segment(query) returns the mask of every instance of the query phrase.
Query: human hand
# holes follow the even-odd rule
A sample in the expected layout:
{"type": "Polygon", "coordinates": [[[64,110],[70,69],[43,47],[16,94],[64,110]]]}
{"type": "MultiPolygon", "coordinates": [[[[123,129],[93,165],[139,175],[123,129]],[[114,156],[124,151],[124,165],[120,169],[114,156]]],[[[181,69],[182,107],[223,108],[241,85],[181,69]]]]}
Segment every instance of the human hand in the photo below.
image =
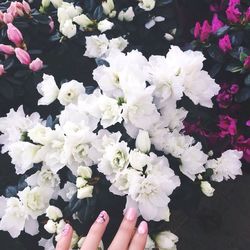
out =
{"type": "MultiPolygon", "coordinates": [[[[137,217],[136,210],[133,208],[128,209],[112,242],[108,249],[109,250],[144,250],[146,244],[148,231],[148,227],[146,222],[142,220],[135,233],[135,228],[137,217]]],[[[98,247],[104,233],[107,225],[109,221],[109,215],[103,210],[99,215],[94,223],[91,227],[82,245],[81,250],[97,250],[98,247]]],[[[66,224],[64,229],[58,242],[55,250],[69,250],[72,237],[73,231],[72,227],[68,224],[66,224]]]]}

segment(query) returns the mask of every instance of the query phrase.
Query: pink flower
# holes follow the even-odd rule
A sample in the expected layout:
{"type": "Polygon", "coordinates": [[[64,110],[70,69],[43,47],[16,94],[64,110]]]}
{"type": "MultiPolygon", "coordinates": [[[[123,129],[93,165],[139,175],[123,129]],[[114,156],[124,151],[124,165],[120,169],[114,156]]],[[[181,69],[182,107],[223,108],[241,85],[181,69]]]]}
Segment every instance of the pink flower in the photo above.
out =
{"type": "Polygon", "coordinates": [[[4,13],[3,16],[3,21],[5,24],[12,23],[14,19],[13,15],[10,13],[4,13]]]}
{"type": "Polygon", "coordinates": [[[243,135],[240,135],[237,139],[236,143],[235,148],[240,151],[243,151],[243,158],[248,162],[250,162],[250,138],[245,139],[243,135]]]}
{"type": "Polygon", "coordinates": [[[11,41],[17,46],[18,46],[23,42],[23,38],[22,34],[19,29],[15,27],[12,23],[8,23],[7,25],[8,27],[7,31],[7,35],[10,41],[11,41]]]}
{"type": "Polygon", "coordinates": [[[217,14],[214,14],[212,21],[212,32],[215,33],[222,27],[224,26],[224,23],[221,21],[219,19],[217,14]]]}
{"type": "Polygon", "coordinates": [[[24,15],[23,11],[23,7],[22,3],[18,2],[14,1],[16,2],[11,2],[11,3],[8,9],[7,8],[7,13],[11,14],[13,17],[22,16],[24,15]]]}
{"type": "Polygon", "coordinates": [[[226,91],[224,91],[220,93],[216,96],[216,101],[217,101],[220,108],[228,108],[230,105],[232,101],[232,99],[233,99],[231,94],[226,91]]]}
{"type": "Polygon", "coordinates": [[[198,39],[200,35],[201,30],[201,26],[199,22],[196,22],[194,30],[194,35],[195,39],[198,39]]]}
{"type": "Polygon", "coordinates": [[[230,38],[228,34],[225,34],[223,38],[219,39],[219,46],[221,50],[225,53],[231,50],[232,50],[232,48],[230,38]]]}
{"type": "Polygon", "coordinates": [[[219,117],[219,121],[218,126],[221,130],[220,133],[220,137],[226,137],[224,136],[229,135],[233,136],[236,135],[237,131],[237,125],[236,127],[237,121],[237,120],[230,117],[231,116],[225,115],[220,115],[219,117]]]}
{"type": "Polygon", "coordinates": [[[233,6],[233,7],[240,4],[240,0],[230,0],[229,2],[229,6],[233,6]]]}
{"type": "Polygon", "coordinates": [[[43,67],[43,62],[38,58],[37,58],[31,62],[29,66],[30,70],[32,70],[34,72],[41,70],[43,67]]]}
{"type": "Polygon", "coordinates": [[[250,121],[249,119],[246,123],[246,125],[250,127],[250,121]]]}
{"type": "Polygon", "coordinates": [[[239,86],[236,84],[232,84],[230,88],[230,93],[232,94],[236,94],[239,90],[239,86]]]}
{"type": "Polygon", "coordinates": [[[0,65],[0,76],[2,76],[5,72],[4,67],[1,63],[0,65]]]}
{"type": "Polygon", "coordinates": [[[8,45],[0,44],[0,51],[8,55],[14,54],[14,48],[12,46],[8,45]]]}
{"type": "Polygon", "coordinates": [[[234,6],[229,6],[226,11],[227,18],[230,22],[234,23],[238,23],[240,22],[241,12],[240,13],[239,9],[234,6]]]}
{"type": "Polygon", "coordinates": [[[30,14],[31,10],[30,6],[27,2],[23,0],[22,3],[24,12],[27,14],[30,14]]]}
{"type": "Polygon", "coordinates": [[[244,61],[244,66],[246,69],[250,69],[250,56],[247,56],[244,61]]]}
{"type": "Polygon", "coordinates": [[[249,7],[246,12],[245,15],[246,21],[249,22],[250,22],[250,7],[249,7]]]}
{"type": "Polygon", "coordinates": [[[50,29],[50,33],[52,33],[54,29],[54,25],[55,27],[53,19],[49,16],[50,22],[49,23],[50,29]]]}
{"type": "Polygon", "coordinates": [[[207,40],[209,38],[211,31],[211,27],[208,21],[206,19],[203,23],[201,30],[200,36],[200,40],[203,42],[207,40]]]}
{"type": "Polygon", "coordinates": [[[24,50],[20,48],[16,48],[15,51],[16,56],[18,60],[19,60],[21,64],[28,65],[31,63],[31,59],[29,53],[24,50]]]}

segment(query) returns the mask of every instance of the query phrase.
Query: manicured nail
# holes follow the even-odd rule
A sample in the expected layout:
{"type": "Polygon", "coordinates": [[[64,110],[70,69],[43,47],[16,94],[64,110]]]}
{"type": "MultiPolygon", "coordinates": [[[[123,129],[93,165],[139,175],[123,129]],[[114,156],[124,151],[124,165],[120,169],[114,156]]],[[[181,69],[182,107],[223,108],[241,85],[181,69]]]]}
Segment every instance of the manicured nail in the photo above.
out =
{"type": "Polygon", "coordinates": [[[146,222],[144,221],[142,221],[139,225],[139,226],[137,230],[139,234],[143,234],[147,233],[148,230],[148,226],[146,222]]]}
{"type": "Polygon", "coordinates": [[[136,209],[134,208],[129,208],[126,212],[125,217],[127,220],[132,221],[136,219],[137,215],[136,209]]]}
{"type": "Polygon", "coordinates": [[[71,226],[68,224],[67,223],[64,227],[62,232],[62,236],[66,236],[70,231],[71,230],[71,226]]]}
{"type": "Polygon", "coordinates": [[[108,216],[108,215],[106,211],[102,211],[99,215],[96,220],[97,223],[103,223],[107,220],[108,216]]]}

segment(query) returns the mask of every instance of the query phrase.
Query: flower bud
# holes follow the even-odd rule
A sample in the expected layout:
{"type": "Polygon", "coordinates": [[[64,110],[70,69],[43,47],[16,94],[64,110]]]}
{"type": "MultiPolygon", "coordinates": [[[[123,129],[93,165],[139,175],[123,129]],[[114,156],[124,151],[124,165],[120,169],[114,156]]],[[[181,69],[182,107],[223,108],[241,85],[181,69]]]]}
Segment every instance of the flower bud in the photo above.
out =
{"type": "Polygon", "coordinates": [[[135,169],[141,171],[143,170],[143,167],[147,165],[149,159],[148,155],[145,154],[139,151],[135,150],[134,150],[130,152],[129,157],[129,161],[131,166],[135,169]]]}
{"type": "Polygon", "coordinates": [[[92,197],[93,189],[95,187],[88,185],[90,186],[81,187],[83,188],[78,189],[77,193],[77,197],[78,199],[82,199],[90,197],[92,197]]]}
{"type": "Polygon", "coordinates": [[[93,25],[93,21],[84,14],[80,14],[82,15],[79,15],[73,18],[73,21],[79,25],[80,26],[84,28],[86,28],[92,25],[93,25]]]}
{"type": "Polygon", "coordinates": [[[139,133],[136,139],[136,148],[137,148],[142,152],[146,153],[150,151],[151,145],[151,143],[148,132],[144,130],[139,130],[139,133]]]}
{"type": "Polygon", "coordinates": [[[38,58],[37,58],[31,62],[29,66],[30,70],[32,70],[34,72],[41,70],[43,67],[43,62],[38,58]]]}
{"type": "Polygon", "coordinates": [[[1,63],[0,65],[0,76],[2,76],[5,72],[4,67],[1,63]]]}
{"type": "Polygon", "coordinates": [[[15,2],[11,2],[11,3],[8,9],[7,8],[7,13],[11,14],[13,17],[22,16],[24,15],[23,10],[23,6],[20,2],[16,2],[15,0],[15,2]]]}
{"type": "Polygon", "coordinates": [[[16,48],[15,51],[16,56],[18,60],[19,60],[21,64],[28,65],[30,64],[31,60],[30,56],[28,52],[22,49],[18,48],[16,48]]]}
{"type": "Polygon", "coordinates": [[[209,197],[213,196],[213,194],[215,190],[211,185],[209,182],[205,181],[201,181],[201,189],[204,194],[209,197]]]}
{"type": "Polygon", "coordinates": [[[91,178],[92,174],[92,172],[91,168],[82,166],[79,166],[77,170],[77,172],[78,176],[83,177],[81,178],[87,179],[91,178]]]}
{"type": "Polygon", "coordinates": [[[167,33],[165,33],[164,38],[168,41],[172,41],[174,38],[171,34],[167,33]]]}
{"type": "Polygon", "coordinates": [[[3,21],[5,24],[12,23],[14,19],[13,15],[10,13],[4,13],[3,16],[3,21]]]}
{"type": "Polygon", "coordinates": [[[76,186],[77,188],[81,188],[85,186],[87,183],[87,181],[81,177],[77,177],[76,182],[76,186]]]}
{"type": "Polygon", "coordinates": [[[13,47],[9,45],[0,44],[0,51],[8,55],[14,54],[15,52],[13,47]]]}
{"type": "Polygon", "coordinates": [[[50,4],[50,0],[42,0],[42,4],[41,2],[43,8],[48,8],[50,4]]]}
{"type": "Polygon", "coordinates": [[[178,241],[178,237],[174,234],[169,231],[165,231],[160,233],[155,237],[155,240],[156,244],[159,249],[170,250],[175,249],[175,243],[179,242],[178,241]]]}
{"type": "Polygon", "coordinates": [[[132,21],[135,15],[132,7],[129,7],[126,11],[122,11],[124,10],[120,11],[120,13],[118,15],[118,19],[121,21],[125,21],[129,22],[132,21]]]}
{"type": "Polygon", "coordinates": [[[61,211],[58,207],[54,206],[49,206],[46,210],[46,216],[50,219],[55,221],[56,220],[63,217],[63,215],[61,211]]]}
{"type": "Polygon", "coordinates": [[[18,46],[19,45],[23,42],[23,38],[22,34],[19,29],[16,28],[12,23],[8,23],[7,26],[8,26],[7,31],[7,35],[9,40],[13,42],[14,44],[18,46]]]}
{"type": "Polygon", "coordinates": [[[48,233],[53,234],[56,232],[57,224],[57,223],[51,220],[47,220],[49,221],[44,225],[44,228],[48,233]]]}
{"type": "Polygon", "coordinates": [[[114,8],[114,4],[113,0],[106,0],[108,1],[103,1],[102,4],[103,9],[104,13],[104,14],[108,15],[112,12],[114,8]]]}
{"type": "Polygon", "coordinates": [[[23,0],[22,3],[24,12],[27,14],[30,14],[31,10],[30,6],[27,2],[23,0]]]}

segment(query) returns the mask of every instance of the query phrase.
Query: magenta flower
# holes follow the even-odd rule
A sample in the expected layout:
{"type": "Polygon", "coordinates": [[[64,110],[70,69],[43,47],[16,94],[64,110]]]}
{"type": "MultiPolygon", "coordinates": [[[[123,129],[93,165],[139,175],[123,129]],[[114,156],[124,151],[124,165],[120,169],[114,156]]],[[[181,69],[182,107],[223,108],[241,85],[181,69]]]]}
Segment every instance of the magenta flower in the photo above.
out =
{"type": "Polygon", "coordinates": [[[239,90],[239,86],[236,84],[232,84],[230,88],[230,93],[232,94],[236,94],[239,90]]]}
{"type": "Polygon", "coordinates": [[[13,42],[16,46],[18,46],[23,43],[23,38],[22,34],[19,29],[15,27],[12,23],[8,23],[7,26],[8,26],[7,33],[8,39],[13,42]]]}
{"type": "Polygon", "coordinates": [[[219,39],[219,46],[221,50],[225,53],[231,50],[232,50],[232,48],[230,38],[228,34],[226,34],[223,38],[219,39]]]}
{"type": "Polygon", "coordinates": [[[37,58],[31,62],[29,66],[30,70],[32,70],[34,72],[41,70],[43,67],[43,62],[38,58],[37,58]]]}
{"type": "Polygon", "coordinates": [[[12,46],[8,45],[0,44],[0,51],[8,55],[14,54],[14,48],[12,46]]]}
{"type": "Polygon", "coordinates": [[[240,4],[240,0],[230,0],[229,2],[229,6],[235,6],[240,4]]]}
{"type": "Polygon", "coordinates": [[[0,65],[0,76],[2,76],[5,72],[4,67],[1,63],[0,65]]]}
{"type": "Polygon", "coordinates": [[[203,23],[200,34],[200,39],[202,42],[206,41],[209,37],[211,33],[212,30],[210,25],[208,21],[206,19],[203,23]]]}
{"type": "Polygon", "coordinates": [[[250,69],[250,56],[247,56],[244,61],[244,68],[249,69],[250,69]]]}
{"type": "Polygon", "coordinates": [[[228,135],[232,136],[236,135],[237,131],[237,120],[232,118],[228,115],[220,115],[219,117],[219,121],[218,126],[221,130],[220,133],[220,137],[224,138],[224,137],[228,135]]]}
{"type": "Polygon", "coordinates": [[[246,12],[245,14],[245,18],[247,22],[250,22],[250,7],[249,7],[246,12]]]}
{"type": "Polygon", "coordinates": [[[3,21],[5,24],[12,23],[14,19],[13,15],[10,13],[4,13],[3,16],[3,21]]]}
{"type": "Polygon", "coordinates": [[[246,123],[246,125],[250,127],[250,121],[249,119],[246,123]]]}
{"type": "Polygon", "coordinates": [[[223,90],[223,91],[216,96],[216,101],[217,101],[220,108],[228,108],[232,102],[233,98],[231,94],[226,91],[223,90]]]}
{"type": "Polygon", "coordinates": [[[26,51],[20,48],[16,48],[15,51],[16,56],[18,60],[19,60],[21,64],[28,65],[31,63],[31,59],[29,53],[26,51]]]}
{"type": "Polygon", "coordinates": [[[214,14],[212,21],[212,32],[215,33],[222,27],[224,26],[224,23],[221,21],[219,19],[217,14],[214,14]]]}
{"type": "Polygon", "coordinates": [[[201,30],[201,26],[199,22],[196,22],[194,29],[194,35],[195,39],[198,39],[200,35],[201,30]]]}
{"type": "Polygon", "coordinates": [[[248,162],[250,162],[250,138],[245,139],[243,135],[240,135],[237,139],[235,147],[238,150],[243,151],[243,158],[248,162]]]}
{"type": "Polygon", "coordinates": [[[226,15],[228,20],[232,23],[239,23],[240,21],[241,15],[241,11],[240,13],[239,9],[234,6],[229,6],[226,11],[226,15]]]}

